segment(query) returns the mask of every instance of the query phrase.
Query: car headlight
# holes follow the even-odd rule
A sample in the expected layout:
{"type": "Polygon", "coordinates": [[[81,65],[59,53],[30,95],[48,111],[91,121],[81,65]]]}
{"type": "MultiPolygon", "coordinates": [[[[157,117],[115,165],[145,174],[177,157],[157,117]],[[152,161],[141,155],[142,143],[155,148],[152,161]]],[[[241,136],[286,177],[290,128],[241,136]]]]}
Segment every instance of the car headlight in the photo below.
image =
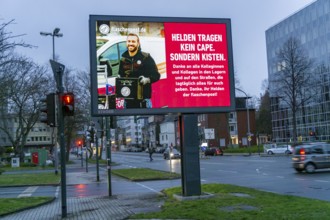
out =
{"type": "Polygon", "coordinates": [[[174,153],[170,153],[170,156],[173,157],[174,155],[174,153]]]}

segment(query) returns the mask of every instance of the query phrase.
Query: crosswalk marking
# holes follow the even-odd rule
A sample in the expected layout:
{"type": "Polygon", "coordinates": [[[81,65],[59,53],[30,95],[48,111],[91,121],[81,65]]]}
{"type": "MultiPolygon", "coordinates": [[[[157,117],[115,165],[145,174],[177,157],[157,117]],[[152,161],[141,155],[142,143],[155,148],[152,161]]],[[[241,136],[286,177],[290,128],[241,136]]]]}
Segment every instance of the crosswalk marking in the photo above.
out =
{"type": "Polygon", "coordinates": [[[60,186],[57,186],[55,194],[55,196],[57,199],[59,194],[60,188],[60,186]]]}
{"type": "Polygon", "coordinates": [[[20,194],[16,197],[18,198],[27,197],[30,197],[34,191],[35,192],[38,188],[38,186],[31,186],[33,187],[29,187],[20,194]]]}

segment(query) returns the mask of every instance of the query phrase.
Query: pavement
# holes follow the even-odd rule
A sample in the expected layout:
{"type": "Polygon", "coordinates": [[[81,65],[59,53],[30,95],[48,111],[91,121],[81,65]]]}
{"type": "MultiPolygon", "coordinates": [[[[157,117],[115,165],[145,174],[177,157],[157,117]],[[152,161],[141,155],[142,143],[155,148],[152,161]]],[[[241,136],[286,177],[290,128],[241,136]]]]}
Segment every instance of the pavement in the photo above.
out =
{"type": "MultiPolygon", "coordinates": [[[[3,220],[44,220],[73,219],[77,220],[102,219],[119,220],[128,219],[132,214],[151,212],[160,211],[165,199],[161,192],[149,191],[151,192],[129,193],[117,194],[110,196],[106,195],[102,196],[67,197],[67,216],[62,219],[62,206],[61,195],[60,191],[52,202],[33,208],[0,217],[3,220]]],[[[81,167],[81,160],[74,157],[69,159],[75,163],[71,164],[67,164],[66,167],[67,172],[66,179],[66,185],[93,184],[97,183],[96,180],[96,173],[95,169],[90,168],[88,173],[87,173],[75,168],[81,167]],[[71,167],[73,171],[69,172],[71,167]]],[[[123,179],[112,176],[112,179],[117,181],[112,181],[112,185],[118,189],[117,192],[125,191],[127,184],[124,184],[124,181],[129,182],[123,179]]],[[[100,176],[100,183],[107,183],[107,176],[100,176]]],[[[232,156],[232,154],[226,154],[226,156],[232,156]]]]}
{"type": "MultiPolygon", "coordinates": [[[[119,220],[128,219],[133,214],[159,211],[164,202],[165,199],[160,192],[150,192],[123,194],[108,196],[109,195],[101,196],[77,197],[67,197],[66,203],[67,211],[67,216],[62,219],[62,202],[60,197],[61,193],[59,192],[59,197],[56,197],[52,202],[33,208],[0,217],[3,220],[45,220],[70,219],[80,220],[99,219],[119,220]]],[[[78,166],[81,161],[76,159],[74,164],[66,164],[67,172],[66,185],[85,184],[95,184],[95,176],[96,172],[91,169],[88,173],[84,172],[70,172],[69,176],[68,171],[70,167],[73,168],[78,166]]],[[[115,181],[116,187],[120,187],[122,181],[127,181],[122,179],[121,182],[115,181]]],[[[107,183],[107,177],[100,178],[100,182],[107,183]]]]}

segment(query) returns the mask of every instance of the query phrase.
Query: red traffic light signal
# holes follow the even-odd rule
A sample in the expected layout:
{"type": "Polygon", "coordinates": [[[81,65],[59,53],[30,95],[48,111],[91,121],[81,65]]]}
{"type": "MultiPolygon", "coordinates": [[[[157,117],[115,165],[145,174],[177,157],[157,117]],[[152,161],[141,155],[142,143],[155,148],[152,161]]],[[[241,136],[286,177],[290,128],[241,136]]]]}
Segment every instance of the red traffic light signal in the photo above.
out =
{"type": "Polygon", "coordinates": [[[78,146],[81,147],[83,142],[81,141],[83,140],[78,140],[77,143],[78,146]]]}
{"type": "Polygon", "coordinates": [[[64,93],[61,97],[62,104],[63,116],[73,116],[74,114],[74,94],[72,93],[64,93]]]}

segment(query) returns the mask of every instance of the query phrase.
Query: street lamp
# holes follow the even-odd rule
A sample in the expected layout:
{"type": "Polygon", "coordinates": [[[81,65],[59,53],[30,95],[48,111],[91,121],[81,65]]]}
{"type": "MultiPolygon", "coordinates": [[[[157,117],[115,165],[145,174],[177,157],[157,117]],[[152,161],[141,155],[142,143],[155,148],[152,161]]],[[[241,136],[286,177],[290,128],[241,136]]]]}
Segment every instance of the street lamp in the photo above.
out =
{"type": "MultiPolygon", "coordinates": [[[[249,139],[251,134],[250,133],[250,127],[249,112],[248,103],[248,99],[252,98],[250,97],[242,90],[238,88],[234,88],[237,90],[245,94],[246,98],[245,97],[246,101],[247,117],[247,125],[248,129],[247,133],[248,137],[248,148],[250,147],[250,143],[249,139]]],[[[249,149],[249,153],[251,156],[251,153],[249,149]]]]}
{"type": "Polygon", "coordinates": [[[40,35],[45,36],[52,36],[52,40],[53,52],[53,60],[55,60],[55,37],[63,37],[63,34],[62,33],[58,33],[60,32],[60,28],[55,28],[52,33],[50,32],[40,32],[40,35]]]}
{"type": "MultiPolygon", "coordinates": [[[[58,33],[60,32],[60,28],[55,28],[52,33],[50,32],[40,32],[40,35],[43,36],[52,36],[53,55],[53,59],[55,62],[55,36],[58,37],[63,37],[63,34],[62,33],[58,33]]],[[[58,157],[57,152],[55,155],[55,172],[57,175],[58,161],[58,157]]],[[[55,151],[56,153],[57,151],[57,147],[55,143],[55,148],[54,146],[55,151]]],[[[57,128],[52,128],[55,129],[57,128]]]]}

